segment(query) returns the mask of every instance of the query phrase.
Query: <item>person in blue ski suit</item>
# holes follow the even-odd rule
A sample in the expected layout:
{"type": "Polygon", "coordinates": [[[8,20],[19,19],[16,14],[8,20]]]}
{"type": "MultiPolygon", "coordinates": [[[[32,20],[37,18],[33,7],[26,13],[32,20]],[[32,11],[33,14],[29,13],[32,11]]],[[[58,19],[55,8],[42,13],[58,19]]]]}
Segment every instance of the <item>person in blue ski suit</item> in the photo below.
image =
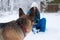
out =
{"type": "MultiPolygon", "coordinates": [[[[40,19],[40,13],[37,7],[35,7],[35,6],[31,8],[27,13],[28,16],[31,12],[31,9],[33,13],[34,11],[34,20],[33,18],[34,23],[33,28],[35,28],[37,29],[35,30],[39,30],[39,32],[45,32],[46,28],[46,19],[44,18],[40,19]]],[[[32,28],[32,32],[34,32],[34,30],[32,28]]],[[[38,33],[38,31],[36,32],[38,33]]]]}

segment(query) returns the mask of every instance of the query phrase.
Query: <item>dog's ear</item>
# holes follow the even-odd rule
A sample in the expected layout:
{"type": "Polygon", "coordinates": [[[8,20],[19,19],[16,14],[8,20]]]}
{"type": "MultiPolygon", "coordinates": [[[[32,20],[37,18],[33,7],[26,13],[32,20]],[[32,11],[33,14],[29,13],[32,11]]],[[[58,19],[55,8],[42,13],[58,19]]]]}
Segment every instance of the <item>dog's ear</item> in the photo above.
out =
{"type": "Polygon", "coordinates": [[[33,21],[35,16],[33,15],[35,15],[34,12],[34,8],[32,7],[27,14],[29,14],[28,17],[29,15],[29,19],[33,21]]]}
{"type": "Polygon", "coordinates": [[[23,12],[22,8],[19,8],[19,17],[22,17],[20,16],[25,15],[24,10],[23,12]]]}
{"type": "Polygon", "coordinates": [[[33,21],[34,19],[34,13],[31,13],[28,15],[30,20],[33,21]]]}

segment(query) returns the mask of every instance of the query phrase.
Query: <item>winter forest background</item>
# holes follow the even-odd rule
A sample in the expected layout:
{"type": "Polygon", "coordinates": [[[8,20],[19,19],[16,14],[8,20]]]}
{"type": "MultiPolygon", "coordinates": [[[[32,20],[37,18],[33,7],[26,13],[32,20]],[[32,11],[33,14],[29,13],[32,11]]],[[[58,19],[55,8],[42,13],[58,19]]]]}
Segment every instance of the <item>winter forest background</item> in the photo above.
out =
{"type": "MultiPolygon", "coordinates": [[[[49,3],[52,3],[54,0],[0,0],[0,15],[2,15],[2,14],[12,14],[9,12],[18,11],[19,8],[22,8],[24,10],[25,13],[27,11],[30,9],[31,5],[34,1],[37,2],[38,5],[38,8],[39,10],[44,12],[46,10],[47,11],[47,10],[50,10],[51,8],[49,9],[49,7],[48,7],[49,3]],[[41,5],[41,2],[43,2],[44,3],[44,5],[41,5]],[[2,13],[3,11],[4,13],[2,13]],[[7,13],[5,13],[6,11],[7,13]],[[41,6],[43,6],[41,7],[41,6]]],[[[60,3],[59,0],[57,1],[57,3],[59,2],[59,4],[57,4],[59,8],[58,9],[60,10],[60,3]]],[[[55,5],[56,3],[54,4],[53,5],[55,5]]],[[[50,4],[51,6],[52,4],[50,4]]],[[[55,1],[56,2],[56,0],[55,1]]]]}
{"type": "MultiPolygon", "coordinates": [[[[9,16],[9,14],[13,14],[13,11],[17,11],[18,13],[18,9],[21,8],[25,11],[23,12],[25,12],[30,9],[32,2],[34,2],[34,1],[38,3],[38,5],[40,5],[40,1],[39,3],[40,0],[0,0],[0,17],[8,14],[9,16]],[[2,12],[3,12],[3,13],[2,14],[2,12]]],[[[40,6],[39,7],[40,9],[40,6]]]]}
{"type": "Polygon", "coordinates": [[[39,1],[41,0],[0,0],[0,12],[2,12],[3,10],[3,12],[15,10],[19,10],[17,9],[20,8],[20,7],[24,9],[25,11],[29,9],[33,1],[36,1],[38,4],[38,6],[40,2],[39,1]]]}

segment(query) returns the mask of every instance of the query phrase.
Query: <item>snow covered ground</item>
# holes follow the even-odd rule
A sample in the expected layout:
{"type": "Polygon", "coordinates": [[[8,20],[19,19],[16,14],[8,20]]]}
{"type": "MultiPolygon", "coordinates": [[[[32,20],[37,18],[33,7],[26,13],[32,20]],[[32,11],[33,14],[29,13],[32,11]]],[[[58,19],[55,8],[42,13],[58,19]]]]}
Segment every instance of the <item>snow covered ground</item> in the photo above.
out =
{"type": "Polygon", "coordinates": [[[44,16],[43,15],[42,13],[41,16],[42,17],[45,17],[47,21],[46,24],[46,32],[42,32],[35,34],[34,35],[31,31],[25,39],[26,40],[60,40],[60,15],[56,13],[52,13],[54,14],[51,13],[49,14],[44,14],[44,16]]]}
{"type": "MultiPolygon", "coordinates": [[[[45,13],[41,13],[41,18],[45,17],[47,21],[46,24],[46,32],[40,32],[36,34],[33,34],[32,31],[26,36],[24,40],[60,40],[60,14],[58,13],[52,13],[54,14],[50,13],[49,14],[47,13],[43,14],[45,13]]],[[[18,18],[18,13],[17,12],[13,12],[15,13],[11,15],[11,14],[5,16],[1,16],[0,19],[0,23],[4,23],[7,22],[18,19],[19,17],[18,18]]]]}

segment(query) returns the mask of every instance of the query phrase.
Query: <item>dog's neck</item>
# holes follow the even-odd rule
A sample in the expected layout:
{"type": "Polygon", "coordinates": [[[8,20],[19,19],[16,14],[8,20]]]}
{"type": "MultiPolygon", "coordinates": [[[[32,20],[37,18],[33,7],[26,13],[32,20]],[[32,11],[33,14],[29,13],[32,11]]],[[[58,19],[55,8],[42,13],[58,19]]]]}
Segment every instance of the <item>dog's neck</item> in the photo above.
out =
{"type": "Polygon", "coordinates": [[[21,26],[21,28],[23,32],[25,38],[27,32],[27,28],[23,25],[19,23],[15,22],[17,23],[20,28],[21,26]]]}

